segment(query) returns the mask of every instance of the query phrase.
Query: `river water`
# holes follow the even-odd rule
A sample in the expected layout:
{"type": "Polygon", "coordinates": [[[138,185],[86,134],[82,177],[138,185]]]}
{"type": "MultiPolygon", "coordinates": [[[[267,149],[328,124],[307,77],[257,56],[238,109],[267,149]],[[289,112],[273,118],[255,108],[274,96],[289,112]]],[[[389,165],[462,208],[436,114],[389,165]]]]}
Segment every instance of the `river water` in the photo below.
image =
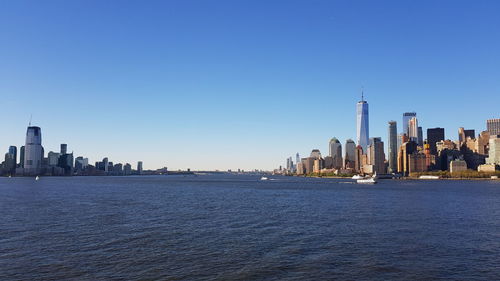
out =
{"type": "Polygon", "coordinates": [[[442,279],[465,280],[498,280],[500,276],[500,181],[412,181],[382,180],[376,185],[356,185],[349,180],[276,177],[261,182],[259,176],[213,175],[175,176],[41,178],[38,182],[31,178],[0,178],[0,280],[325,280],[337,279],[362,280],[419,280],[442,279]]]}

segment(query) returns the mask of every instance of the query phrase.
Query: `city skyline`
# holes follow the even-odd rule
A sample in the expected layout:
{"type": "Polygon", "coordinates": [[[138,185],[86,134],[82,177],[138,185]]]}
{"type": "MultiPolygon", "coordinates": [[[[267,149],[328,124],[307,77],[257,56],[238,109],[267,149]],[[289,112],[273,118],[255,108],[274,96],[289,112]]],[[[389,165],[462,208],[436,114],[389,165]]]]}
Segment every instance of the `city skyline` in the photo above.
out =
{"type": "Polygon", "coordinates": [[[348,139],[356,140],[356,118],[354,106],[359,100],[361,86],[370,106],[370,137],[381,137],[387,146],[387,121],[396,120],[401,133],[401,115],[405,112],[418,112],[418,126],[424,129],[442,127],[451,140],[459,127],[472,128],[478,133],[486,129],[485,120],[499,117],[495,106],[471,108],[471,98],[481,105],[495,101],[499,95],[498,70],[500,40],[495,34],[500,22],[495,13],[500,6],[495,1],[472,6],[465,2],[449,1],[405,4],[394,2],[381,8],[375,3],[360,5],[348,3],[318,2],[313,5],[303,2],[232,3],[228,1],[183,3],[174,1],[167,3],[151,1],[147,6],[134,2],[110,2],[106,4],[88,1],[60,2],[11,2],[4,3],[0,13],[1,38],[0,95],[3,101],[0,146],[5,152],[11,144],[19,147],[23,144],[29,117],[33,113],[33,125],[43,128],[45,152],[57,151],[60,143],[69,143],[76,154],[96,161],[108,157],[122,163],[144,161],[144,169],[162,168],[203,170],[252,169],[272,169],[297,152],[306,157],[313,147],[327,153],[329,139],[336,136],[342,144],[348,139]]]}

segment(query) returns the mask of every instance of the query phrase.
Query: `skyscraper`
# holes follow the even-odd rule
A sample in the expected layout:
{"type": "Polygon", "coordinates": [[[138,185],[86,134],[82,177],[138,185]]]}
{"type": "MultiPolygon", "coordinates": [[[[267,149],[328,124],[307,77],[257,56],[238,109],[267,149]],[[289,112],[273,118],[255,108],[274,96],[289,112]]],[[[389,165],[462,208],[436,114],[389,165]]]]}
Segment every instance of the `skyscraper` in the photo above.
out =
{"type": "Polygon", "coordinates": [[[388,154],[389,170],[392,174],[397,172],[397,160],[398,148],[397,141],[398,143],[397,132],[397,122],[395,121],[389,121],[388,134],[388,154]]]}
{"type": "Polygon", "coordinates": [[[344,167],[347,168],[354,168],[355,166],[355,162],[356,146],[355,142],[351,139],[347,139],[345,144],[345,148],[344,167]]]}
{"type": "Polygon", "coordinates": [[[438,128],[440,127],[436,128],[431,128],[427,129],[427,143],[429,144],[430,154],[437,156],[437,148],[436,143],[445,140],[445,133],[444,128],[438,128]]]}
{"type": "Polygon", "coordinates": [[[379,174],[381,174],[385,173],[385,162],[384,143],[382,142],[380,137],[372,137],[374,138],[370,138],[370,143],[367,155],[368,155],[369,163],[371,165],[373,165],[373,172],[375,172],[379,174]]]}
{"type": "Polygon", "coordinates": [[[409,136],[408,126],[410,119],[417,116],[417,113],[415,112],[407,112],[403,113],[403,121],[402,126],[403,124],[403,131],[400,133],[408,135],[409,136]]]}
{"type": "Polygon", "coordinates": [[[460,127],[458,131],[459,143],[460,147],[461,146],[467,141],[467,138],[474,139],[475,139],[475,131],[474,129],[470,129],[466,130],[462,127],[460,127]]]}
{"type": "Polygon", "coordinates": [[[499,135],[500,135],[500,119],[491,119],[487,120],[487,130],[490,134],[490,136],[499,135]]]}
{"type": "Polygon", "coordinates": [[[24,173],[27,175],[36,175],[41,173],[43,154],[43,149],[41,144],[42,140],[41,135],[41,128],[33,126],[29,126],[27,129],[26,138],[26,142],[24,152],[24,173]]]}
{"type": "Polygon", "coordinates": [[[489,142],[489,156],[490,157],[486,158],[486,163],[500,165],[500,136],[496,135],[494,135],[490,137],[489,142]]]}
{"type": "Polygon", "coordinates": [[[363,149],[363,151],[366,151],[368,145],[369,139],[369,110],[368,103],[364,100],[364,96],[362,91],[362,99],[357,104],[357,144],[361,146],[363,149]]]}
{"type": "Polygon", "coordinates": [[[408,122],[408,136],[410,140],[416,142],[418,145],[418,121],[416,117],[412,117],[408,122]]]}
{"type": "Polygon", "coordinates": [[[321,153],[319,149],[313,149],[311,152],[310,157],[316,159],[322,158],[321,157],[321,153]]]}
{"type": "Polygon", "coordinates": [[[342,157],[342,147],[340,141],[336,138],[335,137],[330,140],[329,145],[329,156],[332,157],[333,161],[333,168],[338,169],[342,168],[342,162],[343,164],[342,157]]]}
{"type": "Polygon", "coordinates": [[[67,144],[61,144],[60,147],[60,154],[63,155],[67,153],[67,144]]]}
{"type": "Polygon", "coordinates": [[[137,166],[137,170],[138,174],[142,174],[143,168],[143,163],[142,161],[138,161],[137,166]]]}
{"type": "Polygon", "coordinates": [[[25,152],[25,146],[21,146],[20,150],[19,165],[20,168],[24,168],[24,160],[25,156],[24,158],[25,152]]]}
{"type": "Polygon", "coordinates": [[[8,151],[5,155],[5,159],[4,161],[3,168],[4,172],[10,175],[16,174],[15,173],[17,161],[17,148],[14,146],[10,146],[8,151]]]}
{"type": "Polygon", "coordinates": [[[423,135],[423,131],[422,127],[419,126],[417,129],[417,142],[419,146],[423,146],[424,144],[423,135]]]}

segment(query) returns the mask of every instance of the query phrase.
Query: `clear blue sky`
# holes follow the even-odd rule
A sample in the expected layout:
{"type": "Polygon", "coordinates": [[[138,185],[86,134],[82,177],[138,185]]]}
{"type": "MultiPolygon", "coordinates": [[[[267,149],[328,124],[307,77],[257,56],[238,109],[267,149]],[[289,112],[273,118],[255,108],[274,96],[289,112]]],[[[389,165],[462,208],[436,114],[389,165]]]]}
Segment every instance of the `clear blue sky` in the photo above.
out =
{"type": "Polygon", "coordinates": [[[132,162],[143,160],[145,168],[238,169],[271,169],[284,163],[285,158],[298,152],[303,156],[318,147],[325,155],[329,139],[335,136],[343,142],[348,138],[355,138],[355,107],[362,85],[370,107],[370,135],[387,139],[387,121],[396,119],[400,130],[403,111],[416,111],[423,128],[444,126],[447,137],[455,139],[460,126],[484,131],[486,119],[500,116],[500,1],[254,1],[108,1],[24,1],[0,0],[0,150],[6,152],[9,145],[22,146],[30,114],[33,114],[33,124],[42,127],[44,151],[57,150],[60,143],[67,143],[69,150],[89,158],[93,162],[106,156],[115,162],[132,162]]]}

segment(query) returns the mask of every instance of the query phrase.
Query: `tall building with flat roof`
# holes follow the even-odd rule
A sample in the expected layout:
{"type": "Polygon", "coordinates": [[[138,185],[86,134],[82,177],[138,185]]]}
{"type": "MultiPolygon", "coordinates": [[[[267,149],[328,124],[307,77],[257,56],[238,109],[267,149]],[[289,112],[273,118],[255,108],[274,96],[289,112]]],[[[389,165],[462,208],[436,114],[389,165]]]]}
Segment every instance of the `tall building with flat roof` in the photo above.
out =
{"type": "Polygon", "coordinates": [[[62,155],[67,154],[67,144],[61,144],[60,147],[60,154],[62,155]]]}
{"type": "Polygon", "coordinates": [[[408,136],[410,140],[416,142],[418,145],[418,121],[416,117],[412,117],[408,122],[408,136]]]}
{"type": "Polygon", "coordinates": [[[415,112],[406,112],[404,113],[403,114],[403,118],[402,122],[403,130],[401,133],[406,135],[409,136],[408,126],[410,119],[417,116],[417,113],[415,112]]]}
{"type": "Polygon", "coordinates": [[[369,141],[369,110],[368,103],[364,100],[364,96],[362,92],[362,99],[357,104],[357,140],[357,144],[361,146],[364,152],[365,150],[366,152],[369,141]]]}
{"type": "Polygon", "coordinates": [[[384,143],[382,142],[380,137],[372,137],[374,138],[370,138],[370,144],[368,148],[368,153],[367,153],[369,161],[368,165],[373,165],[373,172],[375,172],[379,174],[383,174],[386,172],[385,169],[385,162],[384,143]]]}
{"type": "Polygon", "coordinates": [[[27,175],[37,175],[41,173],[43,154],[42,142],[41,133],[41,128],[34,126],[28,126],[26,136],[26,141],[24,151],[24,173],[27,175]]]}
{"type": "Polygon", "coordinates": [[[487,121],[487,130],[490,134],[491,135],[500,135],[500,119],[490,119],[488,120],[487,121]]]}
{"type": "Polygon", "coordinates": [[[388,134],[388,156],[389,170],[392,174],[397,172],[397,159],[398,147],[397,126],[397,122],[395,121],[389,121],[388,134]]]}
{"type": "Polygon", "coordinates": [[[424,144],[423,135],[423,131],[422,127],[419,126],[417,130],[417,142],[419,146],[423,146],[424,144]]]}
{"type": "Polygon", "coordinates": [[[142,161],[138,161],[137,166],[137,170],[138,174],[142,174],[143,170],[143,163],[142,161]]]}
{"type": "Polygon", "coordinates": [[[492,135],[494,136],[490,136],[489,143],[489,156],[490,157],[486,158],[486,163],[489,164],[493,164],[500,165],[500,135],[492,135]]]}
{"type": "Polygon", "coordinates": [[[436,128],[431,128],[427,129],[427,142],[429,145],[430,153],[437,156],[438,155],[436,143],[445,140],[445,132],[444,128],[440,128],[438,127],[436,128]]]}

